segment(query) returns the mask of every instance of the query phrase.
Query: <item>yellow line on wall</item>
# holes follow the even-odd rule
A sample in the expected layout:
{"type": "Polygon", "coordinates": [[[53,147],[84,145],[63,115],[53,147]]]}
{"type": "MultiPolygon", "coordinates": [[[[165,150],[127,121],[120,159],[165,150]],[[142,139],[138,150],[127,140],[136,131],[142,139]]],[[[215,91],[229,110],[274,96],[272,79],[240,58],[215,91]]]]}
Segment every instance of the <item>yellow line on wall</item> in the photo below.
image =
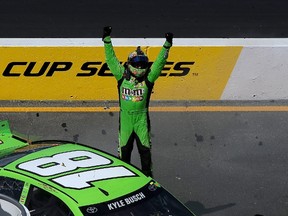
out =
{"type": "MultiPolygon", "coordinates": [[[[167,107],[151,107],[148,109],[152,112],[284,112],[288,111],[288,106],[169,106],[167,107]]],[[[0,107],[0,112],[57,112],[118,112],[120,107],[0,107]]]]}

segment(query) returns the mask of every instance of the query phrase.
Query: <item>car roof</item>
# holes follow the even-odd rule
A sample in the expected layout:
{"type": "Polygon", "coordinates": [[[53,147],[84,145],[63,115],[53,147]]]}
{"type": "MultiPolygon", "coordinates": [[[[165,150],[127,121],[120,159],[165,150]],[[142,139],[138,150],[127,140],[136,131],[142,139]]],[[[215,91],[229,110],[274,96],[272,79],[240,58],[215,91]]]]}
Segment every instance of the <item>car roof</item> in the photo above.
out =
{"type": "Polygon", "coordinates": [[[60,192],[69,197],[81,206],[100,203],[112,200],[137,190],[151,181],[151,177],[146,177],[138,168],[123,162],[115,156],[89,146],[68,142],[63,143],[55,142],[40,142],[28,145],[17,150],[0,160],[0,167],[3,167],[5,171],[8,171],[25,176],[25,179],[29,178],[34,183],[37,181],[44,189],[50,188],[49,191],[56,194],[60,192]]]}

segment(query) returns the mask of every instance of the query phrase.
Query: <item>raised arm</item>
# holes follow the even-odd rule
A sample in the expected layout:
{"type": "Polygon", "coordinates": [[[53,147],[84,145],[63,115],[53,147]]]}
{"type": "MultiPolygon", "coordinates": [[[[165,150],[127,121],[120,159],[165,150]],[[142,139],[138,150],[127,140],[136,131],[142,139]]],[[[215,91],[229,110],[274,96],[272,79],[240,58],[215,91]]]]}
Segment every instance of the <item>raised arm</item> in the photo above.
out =
{"type": "Polygon", "coordinates": [[[172,43],[173,37],[173,33],[167,32],[169,33],[165,33],[165,36],[166,40],[161,49],[156,59],[152,65],[151,68],[151,70],[148,75],[148,80],[152,83],[154,83],[160,75],[162,70],[164,67],[166,63],[169,53],[169,51],[172,46],[173,42],[172,43]]]}
{"type": "Polygon", "coordinates": [[[107,26],[103,28],[103,33],[102,40],[104,43],[105,60],[111,72],[115,77],[119,81],[122,77],[124,70],[125,70],[123,65],[121,65],[114,51],[112,43],[110,33],[111,35],[112,28],[111,26],[107,26]]]}

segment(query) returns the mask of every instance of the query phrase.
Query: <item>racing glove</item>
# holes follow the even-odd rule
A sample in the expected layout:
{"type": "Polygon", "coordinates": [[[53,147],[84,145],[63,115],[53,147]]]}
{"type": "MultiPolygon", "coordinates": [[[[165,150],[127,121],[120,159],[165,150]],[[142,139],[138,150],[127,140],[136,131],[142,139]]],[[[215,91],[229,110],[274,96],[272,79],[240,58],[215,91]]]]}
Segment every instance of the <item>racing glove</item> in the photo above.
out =
{"type": "Polygon", "coordinates": [[[165,34],[166,41],[170,43],[172,47],[173,33],[169,32],[168,32],[166,33],[165,34]]]}
{"type": "Polygon", "coordinates": [[[104,38],[108,36],[110,36],[112,29],[112,27],[110,26],[106,26],[103,28],[103,32],[102,41],[104,41],[104,38]]]}

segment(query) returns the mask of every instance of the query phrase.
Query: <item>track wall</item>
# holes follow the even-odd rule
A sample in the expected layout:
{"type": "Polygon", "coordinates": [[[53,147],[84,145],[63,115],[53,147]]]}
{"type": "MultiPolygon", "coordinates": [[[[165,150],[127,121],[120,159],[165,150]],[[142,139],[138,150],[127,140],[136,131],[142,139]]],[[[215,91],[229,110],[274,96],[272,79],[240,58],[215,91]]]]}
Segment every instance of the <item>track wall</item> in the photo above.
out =
{"type": "MultiPolygon", "coordinates": [[[[175,39],[174,45],[171,49],[167,63],[155,87],[152,100],[254,100],[287,99],[288,64],[286,60],[288,56],[288,40],[263,39],[175,39]]],[[[0,92],[0,100],[59,100],[63,101],[78,100],[87,100],[96,101],[117,100],[116,81],[106,65],[102,41],[98,39],[29,39],[9,40],[1,39],[0,54],[0,73],[1,87],[6,90],[0,92]]],[[[140,44],[147,54],[151,63],[156,57],[163,43],[163,39],[115,39],[113,42],[116,54],[121,63],[125,63],[128,54],[134,50],[140,44]]]]}

